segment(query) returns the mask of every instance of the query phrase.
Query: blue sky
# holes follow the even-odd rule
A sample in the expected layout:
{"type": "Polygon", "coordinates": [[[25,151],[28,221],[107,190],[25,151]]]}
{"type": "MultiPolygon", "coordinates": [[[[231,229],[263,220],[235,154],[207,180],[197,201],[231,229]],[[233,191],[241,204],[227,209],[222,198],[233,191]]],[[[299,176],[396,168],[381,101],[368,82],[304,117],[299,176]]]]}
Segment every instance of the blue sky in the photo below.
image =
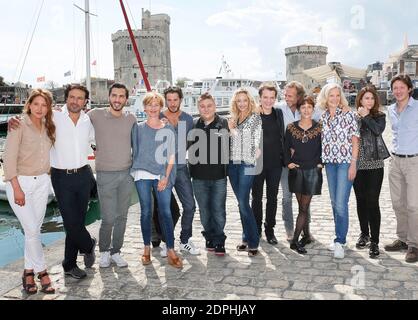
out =
{"type": "MultiPolygon", "coordinates": [[[[216,76],[223,54],[235,75],[265,80],[286,77],[284,50],[286,47],[301,44],[321,44],[329,47],[328,61],[340,61],[345,64],[360,68],[379,60],[384,62],[389,55],[401,49],[406,33],[410,44],[418,44],[418,2],[413,0],[382,1],[276,0],[214,0],[208,1],[188,0],[152,1],[125,0],[134,16],[133,24],[140,28],[141,8],[151,8],[152,13],[168,13],[171,17],[171,43],[173,72],[174,78],[185,76],[195,79],[216,76]]],[[[24,82],[36,85],[36,77],[43,76],[60,84],[83,77],[85,72],[84,51],[84,15],[73,7],[73,2],[83,7],[84,0],[46,0],[21,79],[24,82]],[[74,78],[64,78],[62,74],[71,69],[74,78]]],[[[0,54],[0,73],[8,82],[16,81],[20,70],[23,48],[29,32],[33,27],[34,13],[42,0],[0,0],[0,4],[3,10],[0,22],[1,47],[0,54]]],[[[97,65],[92,71],[94,76],[113,78],[113,52],[111,38],[112,33],[125,27],[118,0],[90,0],[91,10],[99,15],[92,18],[92,61],[97,59],[97,65]]]]}

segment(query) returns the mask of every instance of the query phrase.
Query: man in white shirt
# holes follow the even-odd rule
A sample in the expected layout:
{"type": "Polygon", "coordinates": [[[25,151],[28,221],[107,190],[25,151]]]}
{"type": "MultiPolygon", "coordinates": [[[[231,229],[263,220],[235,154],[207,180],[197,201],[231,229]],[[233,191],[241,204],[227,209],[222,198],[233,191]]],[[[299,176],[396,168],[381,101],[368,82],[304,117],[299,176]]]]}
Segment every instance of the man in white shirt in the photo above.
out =
{"type": "Polygon", "coordinates": [[[56,127],[56,141],[50,152],[51,166],[51,180],[63,220],[66,233],[65,248],[65,256],[62,264],[66,275],[79,279],[86,277],[87,273],[77,267],[77,258],[78,252],[84,255],[85,267],[89,268],[95,263],[95,253],[96,239],[91,237],[85,226],[85,221],[91,189],[94,182],[94,178],[88,162],[88,155],[92,152],[91,143],[94,139],[94,130],[89,117],[82,110],[85,106],[89,98],[89,92],[84,86],[72,85],[65,90],[66,104],[61,112],[54,112],[54,120],[56,127]]]}

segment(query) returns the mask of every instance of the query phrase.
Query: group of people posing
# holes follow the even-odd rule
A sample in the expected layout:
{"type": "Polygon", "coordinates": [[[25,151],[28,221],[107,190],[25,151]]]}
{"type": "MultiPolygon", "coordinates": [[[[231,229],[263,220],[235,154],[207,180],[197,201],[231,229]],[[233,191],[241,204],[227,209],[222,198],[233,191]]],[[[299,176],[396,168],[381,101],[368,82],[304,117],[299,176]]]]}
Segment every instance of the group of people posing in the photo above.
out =
{"type": "Polygon", "coordinates": [[[387,109],[393,133],[392,156],[381,137],[386,125],[386,115],[381,109],[376,89],[367,86],[358,93],[355,111],[351,110],[339,84],[328,84],[323,88],[316,101],[307,95],[301,83],[291,82],[285,87],[285,103],[275,107],[278,91],[274,85],[265,82],[259,89],[259,104],[246,88],[239,88],[232,97],[230,114],[226,119],[217,114],[215,99],[208,93],[202,94],[198,101],[199,117],[195,119],[181,110],[183,94],[179,87],[169,87],[164,93],[150,92],[142,100],[147,119],[139,124],[134,116],[124,111],[130,91],[122,84],[114,84],[109,91],[109,107],[83,112],[89,98],[89,91],[82,85],[71,85],[65,91],[66,105],[60,110],[53,109],[52,93],[41,89],[33,90],[25,106],[23,118],[10,120],[4,156],[4,174],[9,202],[22,225],[25,235],[25,265],[22,281],[25,292],[32,295],[38,291],[34,274],[40,279],[41,291],[47,294],[55,292],[48,274],[40,237],[51,181],[63,220],[66,233],[63,267],[65,275],[80,279],[86,277],[86,272],[77,266],[77,255],[82,253],[86,268],[92,267],[95,262],[96,239],[89,234],[84,224],[90,193],[95,181],[87,159],[94,145],[96,160],[96,179],[102,219],[99,236],[100,267],[105,268],[115,264],[119,267],[129,266],[121,255],[132,191],[135,185],[139,198],[141,213],[141,228],[144,244],[141,260],[143,265],[152,264],[151,245],[160,246],[160,253],[171,267],[182,268],[184,263],[175,251],[174,230],[180,216],[173,188],[182,206],[179,250],[194,255],[200,254],[200,250],[191,240],[197,201],[206,249],[218,256],[225,256],[226,197],[228,177],[238,203],[243,231],[241,243],[237,244],[236,251],[246,251],[250,257],[257,256],[263,226],[267,243],[274,245],[279,244],[274,232],[280,185],[283,193],[282,216],[290,247],[301,255],[306,253],[305,246],[314,241],[309,226],[311,218],[310,204],[313,196],[321,194],[324,168],[326,173],[335,225],[335,237],[329,247],[337,259],[344,258],[349,222],[349,197],[354,184],[361,234],[356,244],[357,248],[368,248],[371,259],[379,256],[380,211],[379,199],[384,173],[384,160],[391,157],[389,179],[392,201],[398,224],[396,241],[384,248],[388,251],[407,250],[406,262],[418,262],[418,102],[411,97],[413,86],[409,76],[399,75],[392,79],[392,90],[397,101],[387,109]],[[292,207],[293,193],[297,199],[299,210],[295,227],[292,207]],[[263,198],[264,183],[266,187],[265,219],[263,224],[263,198]]]}

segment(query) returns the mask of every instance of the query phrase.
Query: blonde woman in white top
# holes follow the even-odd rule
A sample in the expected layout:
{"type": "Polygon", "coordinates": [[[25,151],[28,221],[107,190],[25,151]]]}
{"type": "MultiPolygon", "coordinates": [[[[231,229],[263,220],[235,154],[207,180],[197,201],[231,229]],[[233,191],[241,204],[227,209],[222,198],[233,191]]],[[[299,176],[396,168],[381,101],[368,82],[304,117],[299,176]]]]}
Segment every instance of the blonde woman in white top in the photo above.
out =
{"type": "Polygon", "coordinates": [[[238,201],[239,208],[243,229],[242,244],[237,246],[237,251],[248,251],[248,255],[251,257],[258,255],[259,235],[255,218],[249,202],[249,197],[256,172],[255,173],[256,162],[260,155],[260,145],[262,130],[262,123],[260,115],[254,99],[246,89],[240,88],[234,94],[232,98],[229,125],[231,132],[231,154],[228,172],[231,185],[238,201]]]}

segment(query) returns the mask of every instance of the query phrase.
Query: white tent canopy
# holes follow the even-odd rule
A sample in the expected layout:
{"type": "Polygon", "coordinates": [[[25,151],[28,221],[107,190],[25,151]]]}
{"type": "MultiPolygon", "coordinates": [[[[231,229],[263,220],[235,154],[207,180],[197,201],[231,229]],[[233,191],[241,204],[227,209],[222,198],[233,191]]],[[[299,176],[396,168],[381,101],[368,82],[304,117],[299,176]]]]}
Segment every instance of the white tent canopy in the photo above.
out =
{"type": "Polygon", "coordinates": [[[331,63],[326,65],[311,69],[305,70],[304,73],[305,74],[313,79],[318,82],[323,82],[330,78],[349,78],[355,80],[360,80],[365,78],[366,74],[366,69],[359,69],[347,66],[337,63],[331,63]]]}

